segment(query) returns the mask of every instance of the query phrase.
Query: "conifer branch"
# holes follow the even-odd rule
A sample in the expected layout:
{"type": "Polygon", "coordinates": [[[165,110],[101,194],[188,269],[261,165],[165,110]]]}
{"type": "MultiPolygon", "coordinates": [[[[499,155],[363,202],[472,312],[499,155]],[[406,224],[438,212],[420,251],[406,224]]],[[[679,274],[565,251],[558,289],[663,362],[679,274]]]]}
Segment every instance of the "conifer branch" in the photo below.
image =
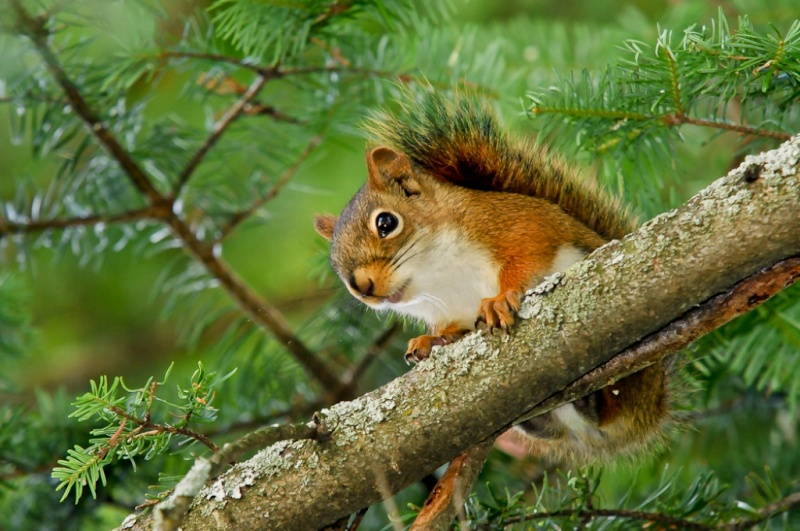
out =
{"type": "Polygon", "coordinates": [[[765,521],[779,514],[791,511],[800,508],[800,491],[788,495],[779,501],[758,509],[759,516],[751,519],[741,519],[731,522],[726,526],[720,528],[731,531],[740,531],[752,528],[765,521]]]}
{"type": "Polygon", "coordinates": [[[154,204],[161,202],[163,198],[144,171],[117,139],[108,129],[97,114],[83,97],[74,82],[70,79],[47,42],[49,35],[46,25],[49,20],[45,17],[34,17],[21,5],[20,0],[11,0],[12,6],[17,16],[19,28],[23,34],[31,40],[48,69],[64,93],[69,103],[91,132],[119,164],[137,189],[141,192],[154,204]]]}
{"type": "MultiPolygon", "coordinates": [[[[139,425],[132,433],[130,437],[134,438],[152,435],[158,433],[167,433],[183,435],[188,438],[194,439],[203,444],[211,450],[215,452],[220,448],[204,434],[187,428],[150,422],[149,418],[139,418],[116,406],[110,406],[109,409],[120,417],[139,425]]],[[[186,416],[183,420],[188,421],[191,416],[186,416]]],[[[126,426],[124,421],[120,428],[121,430],[126,426]]],[[[112,447],[116,444],[110,442],[109,446],[112,447]]]]}
{"type": "MultiPolygon", "coordinates": [[[[513,524],[553,518],[578,518],[591,520],[598,518],[621,518],[644,521],[646,527],[655,526],[655,529],[678,529],[690,531],[710,531],[718,527],[672,516],[664,513],[621,509],[565,509],[551,512],[541,512],[534,514],[503,519],[504,524],[513,524]],[[661,523],[664,527],[659,527],[661,523]]],[[[484,530],[494,529],[493,524],[477,526],[477,529],[484,530]]]]}
{"type": "Polygon", "coordinates": [[[271,332],[297,360],[310,376],[326,389],[336,389],[339,385],[339,379],[329,367],[295,335],[283,314],[273,305],[268,303],[247,286],[241,278],[218,255],[218,246],[208,244],[200,240],[195,233],[181,218],[172,213],[166,222],[183,242],[185,247],[195,258],[201,262],[211,275],[215,277],[238,304],[253,320],[271,332]]]}
{"type": "Polygon", "coordinates": [[[0,217],[0,238],[6,235],[32,233],[50,230],[59,230],[74,227],[83,227],[104,224],[113,224],[144,220],[164,220],[167,216],[163,208],[155,206],[146,207],[116,214],[100,215],[93,215],[73,218],[32,220],[24,222],[12,222],[7,219],[0,217]]]}
{"type": "Polygon", "coordinates": [[[178,177],[177,183],[173,195],[178,196],[206,155],[221,137],[232,123],[243,113],[250,102],[254,99],[264,86],[269,77],[261,73],[252,83],[244,94],[227,110],[223,116],[214,126],[211,133],[200,147],[194,154],[182,171],[178,177]]]}
{"type": "Polygon", "coordinates": [[[217,243],[222,242],[234,229],[251,216],[268,202],[276,197],[284,187],[294,176],[302,164],[320,144],[322,140],[321,135],[315,135],[308,143],[303,151],[294,162],[283,174],[268,191],[252,202],[250,206],[240,211],[233,213],[227,223],[221,227],[219,236],[217,238],[217,243]]]}
{"type": "MultiPolygon", "coordinates": [[[[141,167],[121,145],[116,138],[103,124],[65,72],[47,43],[46,18],[34,18],[21,5],[18,0],[11,0],[18,17],[21,29],[31,40],[73,107],[95,136],[120,165],[123,171],[139,190],[147,197],[153,208],[162,213],[159,218],[169,226],[191,254],[200,261],[212,275],[216,277],[234,299],[253,319],[269,331],[294,355],[310,376],[319,382],[327,389],[337,389],[340,381],[330,368],[294,334],[285,318],[278,309],[258,296],[215,254],[213,246],[201,241],[187,223],[173,211],[174,197],[162,195],[155,187],[141,167]]],[[[268,77],[262,76],[251,85],[251,95],[245,94],[218,125],[184,170],[178,182],[185,182],[209,150],[253,96],[260,90],[268,77]]]]}

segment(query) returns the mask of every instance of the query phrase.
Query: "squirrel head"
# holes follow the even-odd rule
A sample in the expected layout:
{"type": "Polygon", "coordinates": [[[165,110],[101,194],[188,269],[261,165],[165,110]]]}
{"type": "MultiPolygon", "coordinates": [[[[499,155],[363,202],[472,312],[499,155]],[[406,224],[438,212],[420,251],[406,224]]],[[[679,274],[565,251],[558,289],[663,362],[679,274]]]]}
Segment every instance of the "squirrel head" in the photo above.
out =
{"type": "Polygon", "coordinates": [[[395,308],[414,297],[413,282],[420,260],[425,259],[425,248],[423,235],[427,232],[426,223],[435,217],[437,190],[441,185],[431,176],[414,168],[406,155],[388,147],[376,147],[367,153],[368,180],[350,201],[340,216],[320,215],[315,218],[315,227],[318,233],[331,242],[331,264],[354,297],[376,309],[395,308]]]}

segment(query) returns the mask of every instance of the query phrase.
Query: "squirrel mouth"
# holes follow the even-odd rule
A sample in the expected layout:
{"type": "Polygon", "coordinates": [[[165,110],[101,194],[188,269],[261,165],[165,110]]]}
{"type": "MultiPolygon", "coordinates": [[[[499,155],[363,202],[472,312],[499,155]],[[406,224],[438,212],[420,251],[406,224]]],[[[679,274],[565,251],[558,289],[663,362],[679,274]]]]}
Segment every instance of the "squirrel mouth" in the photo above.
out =
{"type": "Polygon", "coordinates": [[[407,287],[408,283],[404,283],[401,287],[385,298],[386,301],[392,303],[398,303],[402,301],[406,287],[407,287]]]}

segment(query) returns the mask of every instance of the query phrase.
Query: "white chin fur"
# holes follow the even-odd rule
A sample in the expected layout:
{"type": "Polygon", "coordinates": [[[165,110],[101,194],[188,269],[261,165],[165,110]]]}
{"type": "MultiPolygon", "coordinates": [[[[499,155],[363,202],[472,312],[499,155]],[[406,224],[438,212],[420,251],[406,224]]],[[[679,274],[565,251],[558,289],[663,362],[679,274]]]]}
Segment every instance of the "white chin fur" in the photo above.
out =
{"type": "Polygon", "coordinates": [[[405,291],[404,300],[394,303],[384,302],[374,308],[388,309],[423,321],[430,325],[441,325],[455,322],[466,328],[471,328],[477,316],[480,301],[484,298],[495,296],[498,291],[498,269],[488,250],[459,236],[455,231],[443,231],[423,249],[414,249],[418,254],[400,267],[395,274],[412,279],[405,291]]]}

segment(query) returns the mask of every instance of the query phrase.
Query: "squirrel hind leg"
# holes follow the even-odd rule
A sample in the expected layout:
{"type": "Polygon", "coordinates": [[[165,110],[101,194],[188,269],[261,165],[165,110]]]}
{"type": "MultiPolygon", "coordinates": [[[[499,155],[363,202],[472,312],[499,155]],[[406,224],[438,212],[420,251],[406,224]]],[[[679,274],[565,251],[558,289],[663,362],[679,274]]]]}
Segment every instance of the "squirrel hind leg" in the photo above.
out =
{"type": "Polygon", "coordinates": [[[521,292],[515,289],[511,289],[503,292],[494,297],[483,299],[480,304],[478,316],[475,323],[477,329],[482,322],[491,332],[496,328],[501,328],[507,332],[514,323],[516,313],[520,310],[521,292]]]}
{"type": "Polygon", "coordinates": [[[413,338],[409,341],[405,357],[406,363],[417,363],[428,358],[433,347],[446,345],[456,341],[471,331],[455,323],[452,323],[440,329],[434,329],[431,335],[424,335],[413,338]]]}

